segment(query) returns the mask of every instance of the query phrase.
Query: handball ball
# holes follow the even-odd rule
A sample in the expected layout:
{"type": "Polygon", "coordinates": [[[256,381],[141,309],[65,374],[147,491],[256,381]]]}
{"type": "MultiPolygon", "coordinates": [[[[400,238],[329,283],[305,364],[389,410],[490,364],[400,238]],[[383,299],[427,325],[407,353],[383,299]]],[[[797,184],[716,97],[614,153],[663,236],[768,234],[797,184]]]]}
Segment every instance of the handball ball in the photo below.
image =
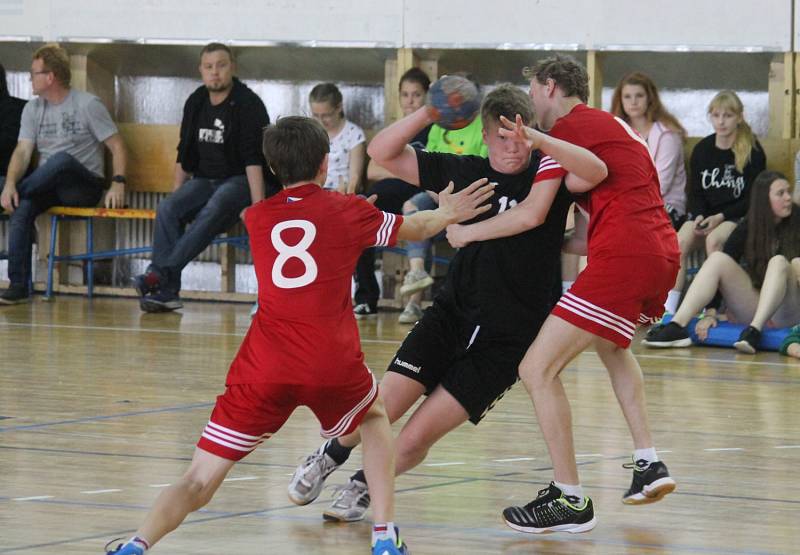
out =
{"type": "Polygon", "coordinates": [[[464,77],[445,75],[432,84],[428,92],[426,101],[432,116],[441,127],[450,130],[462,129],[471,123],[479,112],[481,102],[480,95],[474,83],[464,77]]]}

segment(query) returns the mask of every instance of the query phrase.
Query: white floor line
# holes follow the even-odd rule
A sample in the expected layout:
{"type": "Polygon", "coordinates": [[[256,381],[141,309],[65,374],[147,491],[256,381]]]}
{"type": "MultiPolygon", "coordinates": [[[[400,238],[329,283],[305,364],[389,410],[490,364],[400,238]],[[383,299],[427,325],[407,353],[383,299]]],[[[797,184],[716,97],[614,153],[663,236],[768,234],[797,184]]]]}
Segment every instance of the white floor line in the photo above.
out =
{"type": "Polygon", "coordinates": [[[492,461],[495,462],[510,462],[527,461],[531,461],[536,459],[532,457],[516,457],[518,458],[496,459],[492,461]]]}
{"type": "Polygon", "coordinates": [[[782,445],[780,446],[776,446],[773,448],[778,449],[799,449],[800,447],[800,445],[782,445]]]}
{"type": "Polygon", "coordinates": [[[82,491],[79,493],[89,495],[101,494],[105,493],[120,492],[124,490],[120,489],[102,489],[100,490],[96,490],[82,491]]]}
{"type": "Polygon", "coordinates": [[[53,498],[55,496],[46,495],[42,495],[44,496],[34,496],[28,497],[14,498],[11,500],[16,501],[24,501],[41,500],[53,498]]]}
{"type": "Polygon", "coordinates": [[[464,465],[467,463],[463,462],[447,462],[445,463],[430,463],[424,464],[424,466],[433,467],[440,467],[449,466],[460,465],[464,465]]]}
{"type": "Polygon", "coordinates": [[[245,477],[227,478],[222,481],[225,482],[231,482],[242,481],[255,480],[259,478],[255,476],[247,476],[245,477]]]}
{"type": "Polygon", "coordinates": [[[161,488],[168,487],[172,484],[168,483],[163,483],[165,484],[151,484],[147,487],[156,488],[161,488]]]}
{"type": "Polygon", "coordinates": [[[575,456],[576,458],[587,457],[603,457],[603,454],[597,453],[591,453],[587,454],[576,454],[575,456]]]}
{"type": "Polygon", "coordinates": [[[744,451],[744,448],[740,448],[736,447],[737,448],[707,448],[703,450],[706,451],[711,452],[724,451],[744,451]]]}

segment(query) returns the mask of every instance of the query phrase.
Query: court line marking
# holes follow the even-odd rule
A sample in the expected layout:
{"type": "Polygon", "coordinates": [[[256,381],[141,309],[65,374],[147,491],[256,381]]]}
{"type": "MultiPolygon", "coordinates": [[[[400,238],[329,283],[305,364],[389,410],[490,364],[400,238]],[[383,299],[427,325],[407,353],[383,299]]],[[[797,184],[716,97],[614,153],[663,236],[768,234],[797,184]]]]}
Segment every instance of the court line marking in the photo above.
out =
{"type": "Polygon", "coordinates": [[[55,496],[45,495],[41,495],[43,496],[35,496],[25,497],[13,498],[10,500],[15,501],[35,501],[40,500],[51,499],[55,496]]]}
{"type": "Polygon", "coordinates": [[[710,452],[731,451],[743,451],[746,449],[742,448],[736,447],[733,447],[729,448],[706,448],[702,450],[710,452]]]}
{"type": "Polygon", "coordinates": [[[84,491],[79,492],[82,494],[91,495],[109,493],[117,492],[121,492],[124,490],[115,488],[114,488],[109,489],[92,490],[84,491]]]}
{"type": "Polygon", "coordinates": [[[464,465],[467,463],[463,462],[442,462],[440,463],[423,463],[424,466],[433,467],[442,467],[460,465],[464,465]]]}
{"type": "MultiPolygon", "coordinates": [[[[108,326],[87,326],[64,324],[40,324],[12,322],[0,322],[0,327],[36,328],[55,329],[70,329],[81,330],[149,333],[183,335],[231,337],[244,337],[248,328],[244,328],[240,331],[234,332],[218,332],[172,329],[108,326]]],[[[677,355],[672,356],[640,353],[635,353],[636,358],[648,358],[672,360],[699,361],[728,364],[786,367],[792,361],[784,362],[748,361],[733,359],[696,357],[677,355]]],[[[360,339],[362,343],[376,344],[399,345],[403,340],[360,339]]],[[[581,354],[589,354],[598,356],[595,351],[585,351],[581,354]]]]}
{"type": "Polygon", "coordinates": [[[246,477],[241,477],[227,478],[222,481],[225,482],[231,482],[244,481],[255,480],[259,479],[259,477],[253,476],[244,476],[246,477]]]}
{"type": "Polygon", "coordinates": [[[536,459],[533,457],[514,457],[516,458],[498,459],[494,459],[493,462],[514,462],[531,461],[536,459]]]}

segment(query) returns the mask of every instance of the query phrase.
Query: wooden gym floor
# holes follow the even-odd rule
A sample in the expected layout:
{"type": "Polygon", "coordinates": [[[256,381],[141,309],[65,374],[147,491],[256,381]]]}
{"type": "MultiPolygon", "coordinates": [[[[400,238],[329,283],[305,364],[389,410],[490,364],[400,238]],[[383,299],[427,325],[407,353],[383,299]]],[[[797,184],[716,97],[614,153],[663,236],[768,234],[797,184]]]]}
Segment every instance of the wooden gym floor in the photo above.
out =
{"type": "MultiPolygon", "coordinates": [[[[643,352],[637,347],[646,376],[651,423],[659,450],[678,482],[678,490],[659,504],[635,507],[621,505],[620,496],[629,484],[630,472],[620,468],[630,455],[630,439],[607,376],[594,353],[582,354],[563,375],[573,407],[577,453],[584,485],[595,501],[599,524],[592,532],[580,535],[558,534],[539,537],[513,532],[499,520],[504,506],[528,502],[551,479],[548,458],[526,393],[518,384],[477,428],[466,423],[435,447],[424,464],[397,480],[397,521],[414,554],[631,553],[771,554],[800,552],[800,463],[800,363],[769,352],[750,357],[725,349],[700,348],[643,352]]],[[[100,554],[106,540],[131,536],[161,487],[181,476],[249,322],[249,306],[192,302],[179,314],[142,315],[135,300],[63,296],[48,304],[37,296],[32,304],[0,308],[0,554],[100,554]]],[[[157,546],[152,553],[195,554],[367,554],[370,523],[324,524],[320,515],[331,493],[303,508],[287,500],[286,485],[296,463],[320,444],[317,422],[306,408],[298,409],[283,430],[235,468],[215,499],[157,546]]],[[[368,361],[379,377],[408,328],[397,324],[395,311],[360,325],[368,361]]],[[[361,460],[357,450],[346,466],[327,481],[341,484],[361,460]]]]}

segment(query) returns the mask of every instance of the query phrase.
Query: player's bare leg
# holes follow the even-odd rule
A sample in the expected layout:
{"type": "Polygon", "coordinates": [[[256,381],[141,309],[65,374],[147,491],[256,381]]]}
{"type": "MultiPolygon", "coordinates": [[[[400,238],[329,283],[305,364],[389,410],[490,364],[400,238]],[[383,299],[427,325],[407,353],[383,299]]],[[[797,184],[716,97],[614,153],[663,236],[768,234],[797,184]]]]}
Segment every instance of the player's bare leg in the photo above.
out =
{"type": "MultiPolygon", "coordinates": [[[[417,409],[403,427],[396,440],[396,475],[402,474],[410,470],[422,462],[426,457],[429,450],[437,441],[469,419],[469,415],[459,402],[445,389],[441,386],[437,386],[434,390],[417,409]]],[[[370,492],[372,487],[370,481],[370,492]]]]}
{"type": "MultiPolygon", "coordinates": [[[[203,507],[210,501],[235,462],[196,448],[190,467],[176,483],[169,486],[160,493],[136,534],[134,539],[144,540],[149,548],[181,524],[187,515],[203,507]]],[[[142,553],[129,543],[114,553],[142,553]]]]}
{"type": "Polygon", "coordinates": [[[394,443],[390,425],[381,399],[379,397],[368,410],[359,428],[364,441],[363,452],[364,471],[369,481],[375,522],[392,522],[394,517],[394,494],[395,458],[394,443]]]}

